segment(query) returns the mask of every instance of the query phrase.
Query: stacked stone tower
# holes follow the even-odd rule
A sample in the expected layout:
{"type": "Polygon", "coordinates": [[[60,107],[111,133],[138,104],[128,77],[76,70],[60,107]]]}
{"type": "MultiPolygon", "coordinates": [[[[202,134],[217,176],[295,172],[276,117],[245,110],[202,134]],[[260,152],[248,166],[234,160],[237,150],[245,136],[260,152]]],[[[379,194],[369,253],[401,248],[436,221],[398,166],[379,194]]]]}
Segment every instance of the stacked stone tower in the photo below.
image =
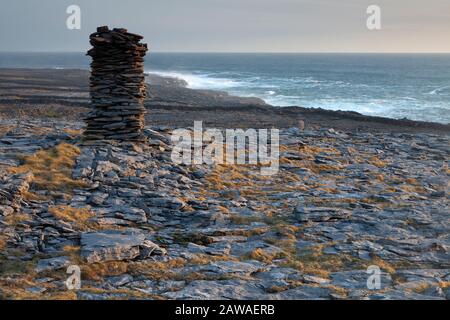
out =
{"type": "Polygon", "coordinates": [[[147,45],[141,42],[142,36],[130,33],[126,29],[116,28],[111,30],[106,26],[97,28],[97,32],[90,35],[90,44],[94,47],[86,53],[92,57],[90,83],[90,93],[93,110],[88,115],[86,119],[87,127],[84,134],[87,140],[109,140],[132,141],[144,141],[143,131],[145,118],[145,109],[143,103],[146,96],[146,91],[144,71],[144,57],[147,51],[147,45]]]}

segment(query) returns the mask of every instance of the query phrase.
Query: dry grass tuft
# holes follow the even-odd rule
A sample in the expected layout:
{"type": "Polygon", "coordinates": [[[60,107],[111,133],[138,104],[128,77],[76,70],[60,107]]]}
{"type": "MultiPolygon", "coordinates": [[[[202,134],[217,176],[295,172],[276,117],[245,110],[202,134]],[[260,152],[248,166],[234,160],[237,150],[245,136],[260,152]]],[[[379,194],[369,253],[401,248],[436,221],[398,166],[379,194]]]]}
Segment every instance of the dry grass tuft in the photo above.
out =
{"type": "Polygon", "coordinates": [[[13,129],[13,126],[11,125],[0,125],[0,137],[4,135],[9,132],[9,131],[13,129]]]}
{"type": "Polygon", "coordinates": [[[375,156],[372,156],[368,161],[368,163],[373,165],[379,168],[383,168],[383,167],[387,166],[387,163],[384,161],[375,156]]]}
{"type": "Polygon", "coordinates": [[[416,293],[421,294],[431,287],[431,284],[426,282],[421,282],[423,283],[416,284],[418,285],[411,289],[411,290],[416,293]]]}
{"type": "Polygon", "coordinates": [[[63,251],[68,254],[75,254],[79,252],[80,250],[80,246],[77,246],[67,245],[63,247],[63,251]]]}
{"type": "Polygon", "coordinates": [[[284,222],[280,222],[282,223],[279,223],[274,226],[274,230],[281,236],[286,238],[290,240],[296,240],[296,233],[301,229],[297,226],[291,225],[284,222]]]}
{"type": "Polygon", "coordinates": [[[175,258],[177,259],[172,259],[166,262],[147,261],[137,262],[132,262],[128,264],[128,273],[136,275],[144,275],[154,280],[166,280],[173,279],[177,277],[177,273],[173,269],[177,268],[181,268],[185,266],[186,260],[179,258],[175,258]]]}
{"type": "Polygon", "coordinates": [[[109,261],[107,262],[98,263],[90,264],[85,264],[81,266],[82,279],[97,280],[101,280],[105,277],[112,276],[117,276],[126,273],[128,269],[128,263],[123,261],[109,261]]]}
{"type": "Polygon", "coordinates": [[[333,285],[327,285],[327,289],[328,288],[334,292],[334,293],[339,295],[345,298],[346,297],[348,296],[348,290],[344,288],[333,285]]]}
{"type": "Polygon", "coordinates": [[[64,290],[64,291],[53,292],[48,294],[42,295],[44,296],[39,296],[39,300],[78,300],[76,292],[68,290],[64,290]]]}
{"type": "Polygon", "coordinates": [[[218,207],[217,205],[217,208],[220,212],[224,214],[228,214],[230,213],[229,209],[223,206],[219,205],[218,207]]]}
{"type": "Polygon", "coordinates": [[[230,217],[230,221],[234,223],[234,224],[238,224],[247,225],[252,223],[253,222],[258,222],[262,221],[262,219],[258,217],[252,216],[242,216],[235,214],[231,214],[230,217]]]}
{"type": "Polygon", "coordinates": [[[251,252],[246,257],[246,258],[256,260],[264,263],[269,264],[275,259],[284,257],[284,254],[280,252],[276,254],[267,252],[264,250],[260,248],[258,248],[251,252]]]}
{"type": "Polygon", "coordinates": [[[70,192],[75,188],[87,187],[86,183],[80,180],[76,180],[72,179],[72,170],[75,164],[75,159],[81,153],[78,147],[66,143],[62,143],[57,146],[48,150],[42,150],[33,155],[22,157],[23,163],[21,166],[17,167],[9,168],[10,172],[15,173],[21,173],[32,172],[34,176],[32,188],[39,190],[59,191],[66,192],[70,192]]]}
{"type": "Polygon", "coordinates": [[[77,129],[65,128],[67,129],[63,129],[63,131],[70,135],[77,136],[82,134],[83,132],[83,130],[81,129],[77,129]]]}
{"type": "Polygon", "coordinates": [[[197,265],[204,265],[217,261],[237,261],[237,259],[231,256],[227,255],[220,255],[216,256],[204,254],[196,254],[188,260],[189,265],[190,264],[197,265]]]}
{"type": "Polygon", "coordinates": [[[368,265],[375,265],[379,267],[381,269],[383,269],[391,275],[396,273],[396,270],[393,265],[386,261],[376,256],[373,256],[372,258],[372,262],[368,265]]]}
{"type": "Polygon", "coordinates": [[[91,287],[86,287],[82,289],[84,293],[85,292],[93,294],[108,294],[113,295],[107,300],[114,300],[135,299],[161,299],[158,295],[148,294],[143,292],[130,289],[119,289],[109,290],[91,287]]]}
{"type": "Polygon", "coordinates": [[[90,218],[94,217],[95,214],[90,211],[89,209],[85,208],[75,208],[65,205],[59,205],[55,206],[49,207],[49,212],[57,218],[64,221],[72,223],[80,230],[84,230],[95,227],[95,224],[88,221],[90,218]]]}
{"type": "Polygon", "coordinates": [[[8,225],[10,226],[14,226],[22,222],[24,222],[30,220],[30,216],[27,214],[17,213],[13,213],[13,214],[6,216],[3,221],[8,225]]]}
{"type": "Polygon", "coordinates": [[[298,252],[290,250],[290,251],[286,259],[280,264],[283,266],[291,267],[307,274],[315,275],[325,279],[329,278],[329,273],[348,269],[363,268],[363,264],[361,260],[350,255],[346,254],[335,255],[323,253],[323,249],[334,243],[328,243],[309,247],[308,249],[298,252]]]}
{"type": "Polygon", "coordinates": [[[26,300],[39,299],[40,295],[30,292],[26,290],[27,287],[31,287],[35,285],[33,281],[27,277],[21,278],[10,278],[0,279],[0,299],[4,300],[8,299],[9,300],[26,300]]]}
{"type": "Polygon", "coordinates": [[[7,237],[3,235],[0,235],[0,250],[2,250],[6,248],[7,242],[7,237]]]}

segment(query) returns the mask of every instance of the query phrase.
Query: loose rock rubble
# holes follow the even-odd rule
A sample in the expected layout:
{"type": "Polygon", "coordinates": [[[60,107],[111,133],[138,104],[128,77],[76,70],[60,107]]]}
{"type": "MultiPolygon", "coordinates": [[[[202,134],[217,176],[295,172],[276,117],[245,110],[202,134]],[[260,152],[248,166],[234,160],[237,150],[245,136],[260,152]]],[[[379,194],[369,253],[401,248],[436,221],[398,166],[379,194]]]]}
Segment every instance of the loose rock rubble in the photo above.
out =
{"type": "Polygon", "coordinates": [[[77,130],[83,125],[79,123],[39,123],[42,131],[35,149],[50,150],[61,142],[77,146],[80,151],[71,170],[73,181],[83,181],[85,187],[76,187],[55,198],[51,192],[37,189],[31,174],[28,179],[11,173],[11,169],[21,165],[21,157],[17,157],[16,150],[35,137],[28,130],[38,123],[1,123],[14,128],[0,137],[2,152],[0,188],[1,201],[0,224],[1,243],[0,269],[0,293],[2,297],[107,299],[450,299],[450,284],[449,149],[450,138],[444,135],[371,133],[358,131],[340,132],[326,129],[306,131],[297,128],[285,129],[280,132],[280,172],[271,178],[259,175],[259,168],[248,166],[177,165],[171,161],[170,128],[147,127],[143,131],[149,142],[137,144],[125,143],[83,145],[79,135],[66,133],[67,129],[77,130]],[[81,269],[81,289],[72,291],[65,288],[66,267],[77,264],[81,269]],[[368,266],[380,267],[381,288],[375,291],[367,287],[368,266]],[[26,180],[28,195],[21,195],[26,180]]]}
{"type": "Polygon", "coordinates": [[[23,202],[22,198],[24,193],[28,191],[29,187],[29,184],[33,178],[33,173],[25,173],[27,174],[7,175],[3,175],[2,180],[2,189],[0,189],[0,212],[5,216],[11,214],[15,211],[19,210],[23,202]]]}
{"type": "Polygon", "coordinates": [[[92,105],[94,109],[86,118],[87,126],[85,133],[86,139],[102,140],[106,139],[123,140],[143,140],[142,130],[144,126],[145,109],[143,103],[146,93],[143,58],[147,50],[147,45],[139,42],[143,36],[130,33],[125,29],[114,28],[110,31],[107,26],[97,28],[97,32],[90,35],[90,42],[93,47],[87,54],[92,57],[90,83],[90,93],[92,105]]]}

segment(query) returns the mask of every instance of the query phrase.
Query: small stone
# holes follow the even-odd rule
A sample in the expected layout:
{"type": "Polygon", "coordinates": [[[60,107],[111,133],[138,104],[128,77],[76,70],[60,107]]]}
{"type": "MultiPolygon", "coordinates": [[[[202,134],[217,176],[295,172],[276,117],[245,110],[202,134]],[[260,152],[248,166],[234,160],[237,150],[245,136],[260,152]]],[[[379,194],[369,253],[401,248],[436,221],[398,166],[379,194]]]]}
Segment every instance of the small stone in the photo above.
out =
{"type": "Polygon", "coordinates": [[[103,204],[108,197],[108,194],[99,192],[94,192],[91,197],[90,197],[88,201],[90,204],[97,205],[99,206],[103,204]]]}
{"type": "Polygon", "coordinates": [[[10,215],[14,213],[14,209],[12,207],[8,206],[0,205],[0,215],[6,216],[10,215]]]}
{"type": "Polygon", "coordinates": [[[314,283],[318,284],[323,285],[327,284],[331,282],[329,279],[326,279],[310,275],[304,275],[303,278],[304,281],[308,283],[314,283]]]}
{"type": "Polygon", "coordinates": [[[145,240],[140,246],[140,259],[146,259],[153,255],[166,255],[167,251],[156,244],[149,240],[145,240]]]}
{"type": "Polygon", "coordinates": [[[40,294],[46,291],[47,289],[44,287],[40,287],[34,286],[36,287],[30,287],[26,289],[29,292],[35,294],[40,294]]]}
{"type": "Polygon", "coordinates": [[[133,281],[133,277],[132,276],[128,274],[123,274],[125,275],[115,276],[107,278],[107,282],[114,286],[115,287],[119,287],[129,283],[133,281]]]}
{"type": "Polygon", "coordinates": [[[39,273],[45,271],[50,271],[57,270],[61,269],[70,265],[70,258],[66,256],[63,256],[59,257],[39,260],[37,265],[35,269],[37,273],[39,273]]]}

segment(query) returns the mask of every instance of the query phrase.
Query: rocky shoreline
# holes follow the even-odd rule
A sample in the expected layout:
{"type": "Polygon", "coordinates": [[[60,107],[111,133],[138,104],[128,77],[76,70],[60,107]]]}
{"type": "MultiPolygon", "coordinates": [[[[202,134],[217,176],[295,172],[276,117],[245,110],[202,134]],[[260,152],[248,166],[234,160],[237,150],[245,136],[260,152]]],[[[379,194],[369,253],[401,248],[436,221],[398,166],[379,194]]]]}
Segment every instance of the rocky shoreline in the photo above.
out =
{"type": "MultiPolygon", "coordinates": [[[[86,92],[84,85],[78,82],[83,72],[34,71],[26,78],[25,71],[0,71],[0,91],[0,233],[0,297],[4,299],[424,299],[450,299],[450,286],[449,149],[450,140],[448,126],[375,119],[364,121],[360,115],[301,110],[278,114],[264,103],[245,107],[246,99],[232,111],[224,107],[195,105],[177,106],[172,103],[151,107],[145,129],[146,143],[85,144],[82,139],[84,124],[79,117],[85,110],[86,92]],[[256,165],[177,165],[171,161],[170,133],[180,125],[192,127],[194,117],[218,128],[280,126],[280,172],[272,177],[262,177],[256,165]],[[82,286],[77,290],[68,290],[66,283],[68,265],[80,266],[82,286]],[[369,266],[380,267],[381,287],[377,291],[367,288],[369,266]],[[54,75],[47,84],[41,80],[50,74],[54,75]],[[304,118],[304,129],[298,122],[304,118]]],[[[213,98],[196,98],[218,103],[217,92],[213,98]]]]}
{"type": "MultiPolygon", "coordinates": [[[[159,126],[183,127],[192,126],[194,120],[202,120],[208,127],[229,128],[288,128],[296,126],[302,121],[307,129],[333,128],[341,130],[362,130],[370,132],[396,132],[450,134],[450,124],[444,124],[366,116],[353,112],[335,111],[297,107],[274,107],[257,98],[237,97],[221,91],[188,89],[182,79],[166,78],[155,75],[147,75],[148,97],[145,103],[147,110],[147,122],[159,126]]],[[[80,121],[89,110],[89,72],[84,70],[26,69],[0,69],[0,117],[5,118],[45,118],[80,121]]]]}

